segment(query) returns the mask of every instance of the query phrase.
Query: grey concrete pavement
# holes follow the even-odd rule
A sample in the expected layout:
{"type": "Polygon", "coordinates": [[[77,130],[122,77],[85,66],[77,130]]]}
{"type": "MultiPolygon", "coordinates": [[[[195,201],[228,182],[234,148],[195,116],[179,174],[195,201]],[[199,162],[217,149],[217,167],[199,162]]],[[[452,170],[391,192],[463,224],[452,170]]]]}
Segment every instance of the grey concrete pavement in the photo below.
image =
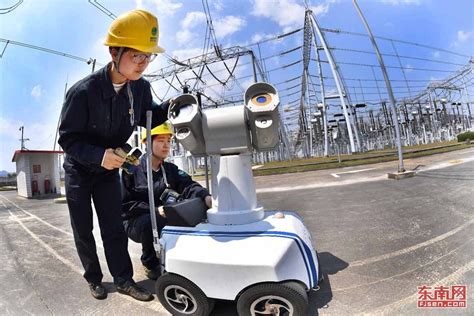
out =
{"type": "MultiPolygon", "coordinates": [[[[474,220],[474,149],[460,151],[406,161],[407,168],[418,168],[419,172],[416,177],[399,181],[387,179],[386,173],[396,170],[396,162],[339,169],[255,178],[260,203],[267,209],[285,209],[298,211],[303,217],[313,237],[314,245],[319,252],[325,280],[320,291],[312,293],[310,299],[312,315],[351,315],[359,313],[397,315],[473,315],[474,254],[472,227],[474,220]],[[468,284],[468,309],[422,310],[416,308],[417,286],[468,284]]],[[[139,302],[115,292],[104,259],[99,230],[94,229],[107,286],[111,292],[104,302],[93,299],[82,276],[82,268],[74,247],[66,204],[56,204],[51,200],[28,200],[17,197],[15,192],[0,192],[0,281],[3,286],[0,296],[0,315],[33,314],[37,315],[66,314],[167,315],[157,299],[147,303],[139,302]]],[[[139,259],[141,250],[138,244],[130,242],[129,247],[135,270],[135,280],[153,291],[153,283],[145,278],[139,259]]],[[[234,303],[219,301],[213,315],[236,315],[234,303]]]]}
{"type": "Polygon", "coordinates": [[[399,181],[386,179],[386,173],[396,165],[384,164],[354,167],[346,170],[376,168],[366,172],[342,174],[338,179],[330,174],[342,171],[328,170],[315,172],[317,176],[310,177],[310,173],[285,175],[272,184],[272,179],[256,179],[260,189],[259,200],[266,208],[295,209],[301,214],[313,236],[314,246],[320,253],[322,268],[327,280],[319,292],[313,294],[313,313],[324,315],[351,315],[359,313],[398,315],[426,314],[453,315],[472,315],[474,252],[472,230],[474,219],[474,156],[471,150],[415,160],[406,164],[413,167],[422,164],[416,177],[399,181]],[[432,310],[420,310],[416,308],[417,286],[450,285],[455,283],[469,285],[468,309],[432,310]],[[303,184],[307,189],[297,188],[303,184]]]}

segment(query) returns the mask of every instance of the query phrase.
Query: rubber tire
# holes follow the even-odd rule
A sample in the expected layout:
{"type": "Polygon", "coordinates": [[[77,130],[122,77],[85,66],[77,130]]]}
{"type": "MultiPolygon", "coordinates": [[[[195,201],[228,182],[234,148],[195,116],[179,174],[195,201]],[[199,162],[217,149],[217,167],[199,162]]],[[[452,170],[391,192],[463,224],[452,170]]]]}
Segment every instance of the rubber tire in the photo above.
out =
{"type": "Polygon", "coordinates": [[[305,286],[300,283],[296,281],[287,281],[281,284],[291,288],[296,291],[308,302],[308,294],[306,290],[306,286],[305,286]]]}
{"type": "Polygon", "coordinates": [[[279,296],[289,301],[293,305],[294,312],[291,316],[303,316],[308,315],[308,298],[305,289],[299,284],[295,282],[291,282],[291,284],[279,283],[265,283],[256,285],[249,288],[241,294],[237,302],[237,310],[239,316],[251,316],[250,308],[253,302],[258,299],[265,296],[272,295],[279,296]],[[294,287],[299,286],[299,289],[294,287]]]}
{"type": "Polygon", "coordinates": [[[165,273],[156,280],[155,286],[155,290],[158,298],[163,307],[174,316],[208,316],[212,310],[214,306],[214,300],[208,299],[204,293],[199,287],[189,280],[183,277],[176,274],[170,273],[165,273]],[[171,306],[166,300],[164,295],[164,291],[166,287],[172,285],[176,285],[181,287],[187,290],[194,298],[196,302],[197,309],[194,313],[190,314],[181,313],[171,306]]]}

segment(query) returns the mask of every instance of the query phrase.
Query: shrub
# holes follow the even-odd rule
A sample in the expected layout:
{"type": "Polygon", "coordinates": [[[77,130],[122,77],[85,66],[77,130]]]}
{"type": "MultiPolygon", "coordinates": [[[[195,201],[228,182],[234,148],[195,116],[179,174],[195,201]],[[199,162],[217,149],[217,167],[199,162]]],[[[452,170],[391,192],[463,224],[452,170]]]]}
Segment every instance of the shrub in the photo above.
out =
{"type": "Polygon", "coordinates": [[[463,142],[469,140],[474,140],[474,132],[463,132],[465,133],[458,134],[457,137],[458,142],[463,142]]]}

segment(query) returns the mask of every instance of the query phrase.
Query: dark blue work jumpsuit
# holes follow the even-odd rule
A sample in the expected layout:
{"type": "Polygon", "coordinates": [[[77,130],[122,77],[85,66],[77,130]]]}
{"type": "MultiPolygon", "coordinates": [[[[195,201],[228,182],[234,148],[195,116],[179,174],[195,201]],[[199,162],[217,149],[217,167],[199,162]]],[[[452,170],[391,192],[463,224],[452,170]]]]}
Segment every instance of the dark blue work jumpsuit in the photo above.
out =
{"type": "MultiPolygon", "coordinates": [[[[144,155],[139,166],[133,170],[133,174],[122,173],[122,211],[123,223],[128,236],[134,241],[142,244],[142,253],[141,260],[143,265],[149,269],[157,268],[158,260],[154,249],[149,202],[147,180],[146,159],[144,155]]],[[[192,180],[190,176],[172,163],[164,162],[162,166],[157,171],[153,171],[153,182],[155,206],[157,207],[163,204],[160,198],[166,186],[162,173],[164,169],[169,187],[179,193],[181,198],[186,199],[199,197],[204,201],[206,196],[210,195],[207,189],[203,188],[200,184],[192,180]]],[[[162,217],[157,213],[157,227],[160,235],[162,229],[167,223],[166,218],[162,217]]]]}
{"type": "Polygon", "coordinates": [[[58,143],[66,153],[64,162],[66,195],[75,242],[80,259],[85,270],[84,277],[88,282],[97,283],[101,282],[103,276],[97,255],[95,240],[93,236],[93,218],[91,200],[93,201],[99,224],[108,267],[116,285],[132,279],[133,269],[128,250],[128,241],[121,218],[121,189],[118,169],[108,170],[101,166],[102,161],[106,148],[116,148],[124,145],[137,125],[146,126],[146,110],[153,109],[152,127],[161,124],[166,120],[168,104],[155,105],[152,109],[153,104],[149,82],[141,78],[135,81],[130,81],[116,94],[108,71],[110,64],[76,83],[68,92],[62,109],[58,143]],[[131,120],[131,100],[126,85],[130,85],[133,101],[134,121],[131,120]]]}

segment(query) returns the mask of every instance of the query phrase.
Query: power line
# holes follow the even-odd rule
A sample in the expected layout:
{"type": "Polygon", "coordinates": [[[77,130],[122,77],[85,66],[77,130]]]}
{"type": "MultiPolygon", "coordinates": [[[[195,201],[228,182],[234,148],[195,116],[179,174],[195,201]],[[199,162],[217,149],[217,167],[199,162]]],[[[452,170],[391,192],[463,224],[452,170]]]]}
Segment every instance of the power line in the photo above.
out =
{"type": "MultiPolygon", "coordinates": [[[[411,59],[416,60],[425,61],[443,64],[459,66],[464,66],[464,64],[455,63],[446,61],[437,60],[425,58],[410,56],[399,55],[387,53],[381,53],[382,56],[394,57],[398,57],[406,59],[411,59]]],[[[353,49],[345,48],[332,47],[329,49],[335,50],[352,52],[368,54],[372,55],[376,55],[374,52],[362,50],[353,49]]]]}
{"type": "MultiPolygon", "coordinates": [[[[398,69],[409,70],[423,71],[440,72],[444,72],[451,73],[454,71],[450,70],[433,69],[425,68],[409,67],[391,66],[385,65],[386,68],[398,69]]],[[[374,67],[379,67],[379,65],[349,62],[344,62],[338,61],[337,63],[339,64],[355,66],[374,67]]],[[[328,63],[328,61],[324,60],[319,61],[323,63],[328,63]]],[[[310,60],[317,62],[317,60],[313,59],[310,60]]]]}
{"type": "MultiPolygon", "coordinates": [[[[393,39],[380,36],[373,36],[376,38],[388,41],[392,41],[405,44],[421,47],[440,51],[459,56],[464,57],[470,58],[472,56],[470,56],[452,51],[441,48],[436,47],[417,43],[404,40],[393,39]]],[[[360,36],[364,37],[368,37],[368,35],[363,33],[354,32],[346,31],[338,29],[333,29],[321,28],[321,30],[325,32],[329,32],[339,34],[344,34],[360,36]]]]}
{"type": "Polygon", "coordinates": [[[23,1],[24,0],[19,0],[17,3],[9,7],[4,8],[0,8],[0,14],[6,14],[11,12],[17,8],[23,1]]]}
{"type": "MultiPolygon", "coordinates": [[[[7,45],[11,44],[41,51],[73,59],[80,61],[85,62],[89,64],[93,62],[92,58],[87,59],[82,57],[77,56],[62,52],[42,47],[29,44],[10,40],[6,39],[0,38],[0,42],[2,42],[6,43],[3,51],[1,55],[0,54],[0,58],[2,58],[7,45]]],[[[97,63],[96,64],[103,66],[103,64],[97,63]]]]}
{"type": "Polygon", "coordinates": [[[245,45],[249,47],[253,46],[260,45],[267,42],[274,40],[280,40],[285,37],[288,36],[293,35],[303,30],[303,28],[299,28],[276,36],[265,39],[266,40],[257,41],[247,45],[245,45]]]}
{"type": "Polygon", "coordinates": [[[117,18],[117,16],[96,0],[88,0],[88,2],[94,6],[109,17],[113,20],[117,18]]]}

